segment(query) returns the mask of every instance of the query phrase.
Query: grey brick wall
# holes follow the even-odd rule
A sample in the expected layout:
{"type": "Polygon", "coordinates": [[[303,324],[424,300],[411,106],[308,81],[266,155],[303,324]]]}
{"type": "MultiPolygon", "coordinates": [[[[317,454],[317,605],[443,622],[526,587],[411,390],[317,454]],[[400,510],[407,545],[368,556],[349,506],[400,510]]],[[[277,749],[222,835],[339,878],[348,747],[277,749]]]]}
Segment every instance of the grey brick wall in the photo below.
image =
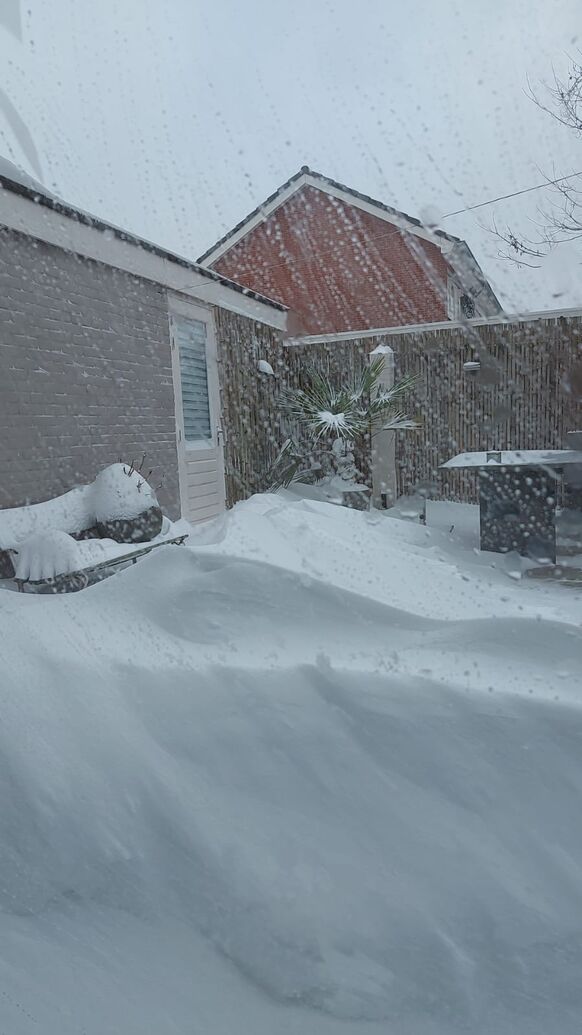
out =
{"type": "Polygon", "coordinates": [[[120,458],[139,461],[146,451],[146,470],[155,469],[151,478],[163,508],[172,518],[179,515],[179,492],[167,296],[164,287],[8,230],[0,228],[0,508],[42,501],[92,479],[100,468],[120,458]]]}

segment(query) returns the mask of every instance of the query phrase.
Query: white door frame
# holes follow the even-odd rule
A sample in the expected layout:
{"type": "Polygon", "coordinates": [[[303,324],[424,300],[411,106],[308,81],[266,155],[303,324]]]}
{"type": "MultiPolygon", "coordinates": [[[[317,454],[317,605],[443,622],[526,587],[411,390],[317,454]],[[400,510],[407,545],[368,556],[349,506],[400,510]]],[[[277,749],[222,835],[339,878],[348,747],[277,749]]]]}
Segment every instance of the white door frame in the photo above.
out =
{"type": "Polygon", "coordinates": [[[225,509],[226,497],[224,455],[224,440],[215,327],[212,307],[192,302],[168,292],[168,302],[176,426],[176,436],[182,517],[191,520],[199,520],[212,515],[204,514],[199,518],[192,514],[188,493],[188,479],[189,467],[199,461],[202,465],[206,464],[204,453],[213,451],[216,458],[216,483],[219,500],[217,513],[225,509]],[[211,435],[211,439],[192,442],[186,442],[184,428],[180,362],[179,351],[176,339],[174,319],[181,317],[206,323],[206,359],[211,435]]]}

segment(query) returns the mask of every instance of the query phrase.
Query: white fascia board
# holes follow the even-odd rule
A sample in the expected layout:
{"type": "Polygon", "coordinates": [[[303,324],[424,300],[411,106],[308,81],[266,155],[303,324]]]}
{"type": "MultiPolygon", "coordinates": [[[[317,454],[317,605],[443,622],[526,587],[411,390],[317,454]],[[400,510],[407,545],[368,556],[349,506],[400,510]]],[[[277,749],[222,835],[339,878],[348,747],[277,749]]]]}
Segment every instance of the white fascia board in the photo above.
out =
{"type": "Polygon", "coordinates": [[[447,260],[453,271],[461,290],[470,292],[473,296],[475,302],[478,307],[489,311],[485,311],[484,316],[500,315],[500,304],[485,275],[478,265],[465,241],[458,241],[447,255],[447,260]]]}
{"type": "Polygon", "coordinates": [[[5,189],[0,189],[0,225],[66,250],[160,284],[200,302],[215,305],[282,330],[286,329],[287,313],[235,290],[196,271],[132,243],[116,237],[113,231],[105,231],[85,224],[43,205],[5,189]]]}
{"type": "Polygon", "coordinates": [[[269,202],[262,205],[254,215],[246,221],[224,241],[216,246],[204,259],[201,265],[210,267],[253,230],[262,223],[312,178],[306,174],[302,174],[284,189],[279,192],[269,202]]]}
{"type": "Polygon", "coordinates": [[[386,222],[404,231],[430,243],[439,248],[444,255],[448,255],[456,243],[434,235],[431,231],[410,222],[405,216],[388,212],[376,205],[339,188],[306,174],[305,179],[310,185],[339,200],[386,222]]]}

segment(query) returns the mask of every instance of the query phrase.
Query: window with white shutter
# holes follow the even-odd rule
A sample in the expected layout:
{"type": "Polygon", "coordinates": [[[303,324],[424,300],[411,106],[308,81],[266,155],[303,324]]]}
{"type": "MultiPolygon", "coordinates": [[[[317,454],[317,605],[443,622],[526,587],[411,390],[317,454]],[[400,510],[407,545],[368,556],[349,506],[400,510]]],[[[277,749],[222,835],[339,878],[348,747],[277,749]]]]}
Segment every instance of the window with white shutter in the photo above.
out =
{"type": "Polygon", "coordinates": [[[212,439],[209,400],[206,353],[207,329],[206,322],[178,317],[174,321],[176,341],[179,353],[184,433],[186,442],[212,439]]]}

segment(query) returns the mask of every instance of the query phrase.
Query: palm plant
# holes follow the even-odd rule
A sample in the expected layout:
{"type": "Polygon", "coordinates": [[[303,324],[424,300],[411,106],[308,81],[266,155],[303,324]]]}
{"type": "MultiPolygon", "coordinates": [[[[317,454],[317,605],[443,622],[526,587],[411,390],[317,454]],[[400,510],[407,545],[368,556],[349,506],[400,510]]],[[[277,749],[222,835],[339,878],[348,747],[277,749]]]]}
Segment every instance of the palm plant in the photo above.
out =
{"type": "MultiPolygon", "coordinates": [[[[384,363],[381,356],[367,365],[352,385],[335,386],[326,375],[309,366],[306,372],[306,387],[287,390],[283,399],[286,413],[297,426],[304,429],[314,444],[322,444],[326,440],[331,440],[331,448],[327,451],[333,473],[341,477],[353,469],[352,445],[367,434],[373,435],[381,430],[395,430],[417,428],[417,422],[407,417],[401,407],[402,395],[416,384],[418,378],[411,376],[405,377],[389,388],[379,385],[384,363]]],[[[291,435],[284,444],[271,471],[272,488],[286,487],[293,481],[313,480],[317,469],[306,463],[304,452],[291,435]]]]}

